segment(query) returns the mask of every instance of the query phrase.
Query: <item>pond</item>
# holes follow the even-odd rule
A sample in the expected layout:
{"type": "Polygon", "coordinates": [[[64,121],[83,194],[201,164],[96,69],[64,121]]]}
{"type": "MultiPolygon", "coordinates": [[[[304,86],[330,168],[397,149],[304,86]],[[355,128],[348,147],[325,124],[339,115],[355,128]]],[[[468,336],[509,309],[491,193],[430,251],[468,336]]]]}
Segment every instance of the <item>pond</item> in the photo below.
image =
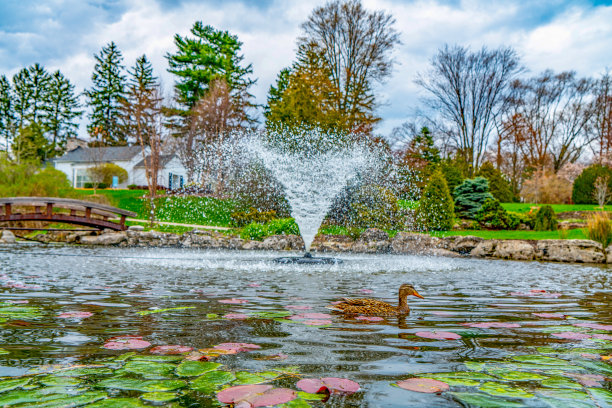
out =
{"type": "Polygon", "coordinates": [[[279,401],[286,407],[433,407],[460,406],[599,407],[612,406],[612,274],[606,267],[409,256],[342,255],[344,264],[316,266],[280,265],[270,262],[277,254],[269,252],[230,252],[153,249],[90,248],[67,246],[24,245],[0,248],[0,334],[0,406],[182,406],[227,406],[217,401],[218,391],[243,384],[243,398],[218,394],[244,408],[279,401]],[[425,299],[410,297],[411,314],[400,318],[368,319],[337,315],[324,307],[343,297],[370,297],[395,303],[401,283],[411,283],[425,299]]]}

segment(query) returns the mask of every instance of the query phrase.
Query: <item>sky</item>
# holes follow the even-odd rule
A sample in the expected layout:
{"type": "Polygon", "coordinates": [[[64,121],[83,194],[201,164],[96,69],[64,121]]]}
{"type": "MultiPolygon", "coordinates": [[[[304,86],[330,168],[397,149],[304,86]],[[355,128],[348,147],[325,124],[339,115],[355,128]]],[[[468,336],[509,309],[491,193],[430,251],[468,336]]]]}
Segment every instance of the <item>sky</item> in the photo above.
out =
{"type": "MultiPolygon", "coordinates": [[[[295,57],[296,39],[300,34],[300,26],[314,8],[326,4],[324,0],[14,0],[0,0],[0,75],[12,76],[22,68],[38,62],[51,71],[60,69],[75,85],[79,93],[90,86],[95,54],[107,43],[114,40],[123,53],[126,65],[131,66],[139,55],[147,54],[167,93],[172,90],[173,78],[167,71],[166,52],[174,52],[173,35],[187,35],[194,22],[198,20],[237,35],[243,43],[242,51],[246,63],[251,63],[256,84],[252,89],[257,104],[265,104],[268,90],[281,69],[290,65],[295,57]]],[[[549,68],[556,71],[575,70],[580,76],[599,76],[607,67],[612,69],[612,0],[361,0],[366,8],[386,11],[396,18],[395,28],[400,32],[402,42],[392,53],[396,62],[392,75],[376,87],[379,103],[377,114],[383,119],[374,131],[381,135],[388,135],[393,128],[412,118],[422,105],[424,95],[414,81],[417,74],[426,70],[433,55],[446,44],[468,46],[472,48],[510,46],[516,49],[530,76],[549,68]]],[[[85,137],[86,116],[81,124],[80,135],[85,137]]]]}

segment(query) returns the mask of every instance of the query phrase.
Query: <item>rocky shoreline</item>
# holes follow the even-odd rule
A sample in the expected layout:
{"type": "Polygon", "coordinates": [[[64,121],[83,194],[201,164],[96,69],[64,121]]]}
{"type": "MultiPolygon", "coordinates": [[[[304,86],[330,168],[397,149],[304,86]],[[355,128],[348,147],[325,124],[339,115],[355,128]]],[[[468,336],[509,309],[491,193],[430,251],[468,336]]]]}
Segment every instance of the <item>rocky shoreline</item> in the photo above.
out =
{"type": "MultiPolygon", "coordinates": [[[[608,247],[604,253],[600,244],[589,240],[487,240],[473,236],[454,236],[438,238],[423,234],[400,232],[392,238],[384,231],[376,229],[368,229],[356,239],[342,235],[318,235],[312,245],[313,252],[337,252],[406,254],[457,257],[491,258],[526,261],[543,261],[573,263],[590,263],[597,264],[612,263],[612,246],[608,247]]],[[[155,231],[143,231],[141,227],[133,227],[123,232],[105,231],[101,233],[62,231],[36,235],[35,240],[46,243],[53,242],[96,246],[141,247],[167,247],[213,249],[296,251],[303,250],[304,246],[301,237],[294,235],[279,235],[267,237],[263,241],[245,240],[237,236],[224,234],[212,231],[194,230],[180,235],[155,231]]],[[[0,243],[11,243],[10,233],[4,230],[0,243]]]]}

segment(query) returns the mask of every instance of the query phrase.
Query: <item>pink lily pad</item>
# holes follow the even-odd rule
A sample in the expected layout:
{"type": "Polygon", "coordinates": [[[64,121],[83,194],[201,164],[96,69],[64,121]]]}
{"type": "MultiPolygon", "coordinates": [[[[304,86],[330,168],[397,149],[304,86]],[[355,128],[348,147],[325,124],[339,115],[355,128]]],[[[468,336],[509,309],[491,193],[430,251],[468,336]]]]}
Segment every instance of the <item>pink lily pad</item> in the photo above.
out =
{"type": "Polygon", "coordinates": [[[227,319],[234,320],[244,320],[248,318],[249,316],[245,314],[235,313],[231,313],[229,314],[225,314],[223,317],[227,319]]]}
{"type": "Polygon", "coordinates": [[[261,385],[241,385],[228,388],[217,393],[217,398],[221,403],[228,404],[233,404],[242,400],[249,397],[250,395],[263,393],[274,388],[270,385],[261,385]]]}
{"type": "Polygon", "coordinates": [[[538,289],[531,289],[530,292],[533,293],[544,293],[548,292],[546,290],[538,289]]]}
{"type": "Polygon", "coordinates": [[[370,294],[374,293],[374,291],[370,289],[360,289],[359,292],[365,294],[370,294]]]}
{"type": "Polygon", "coordinates": [[[308,319],[310,320],[305,320],[300,323],[303,323],[304,325],[315,326],[321,326],[328,325],[332,324],[332,321],[327,319],[308,319]]]}
{"type": "Polygon", "coordinates": [[[595,323],[578,323],[573,325],[579,327],[584,327],[599,330],[605,330],[612,331],[612,325],[606,325],[595,323]]]}
{"type": "Polygon", "coordinates": [[[437,380],[425,378],[410,378],[412,379],[403,380],[396,383],[398,387],[411,391],[419,392],[424,393],[437,393],[441,392],[446,391],[450,388],[448,384],[437,380]]]}
{"type": "Polygon", "coordinates": [[[354,318],[357,320],[372,322],[375,322],[384,321],[384,318],[376,316],[358,316],[354,318]]]}
{"type": "Polygon", "coordinates": [[[597,387],[601,386],[600,382],[603,382],[605,378],[603,376],[594,374],[579,374],[567,373],[568,376],[575,378],[578,382],[587,387],[597,387]]]}
{"type": "Polygon", "coordinates": [[[65,312],[58,315],[58,318],[85,318],[93,316],[93,313],[89,312],[84,312],[74,311],[72,312],[65,312]]]}
{"type": "Polygon", "coordinates": [[[309,310],[313,308],[311,306],[303,305],[288,305],[283,307],[287,308],[285,309],[294,310],[309,310]]]}
{"type": "Polygon", "coordinates": [[[600,359],[600,355],[591,353],[580,353],[580,356],[584,358],[595,360],[599,360],[600,359]]]}
{"type": "Polygon", "coordinates": [[[106,343],[103,346],[104,348],[114,350],[142,349],[149,347],[152,344],[143,340],[141,336],[133,336],[127,335],[125,336],[119,336],[108,339],[106,343]]]}
{"type": "Polygon", "coordinates": [[[532,313],[532,315],[543,318],[556,319],[564,319],[568,316],[561,313],[548,313],[542,312],[544,313],[532,313]]]}
{"type": "Polygon", "coordinates": [[[592,335],[592,337],[597,339],[604,340],[612,340],[612,335],[604,334],[602,334],[596,333],[592,335]]]}
{"type": "Polygon", "coordinates": [[[248,303],[248,300],[242,299],[230,298],[232,299],[225,299],[217,301],[220,303],[229,304],[243,304],[248,303]]]}
{"type": "Polygon", "coordinates": [[[450,312],[442,311],[432,311],[431,314],[441,316],[454,316],[455,314],[450,312]]]}
{"type": "Polygon", "coordinates": [[[258,283],[253,282],[253,283],[248,284],[249,287],[258,287],[262,286],[258,283]]]}
{"type": "Polygon", "coordinates": [[[352,394],[360,390],[359,384],[351,380],[333,377],[328,377],[320,379],[303,379],[297,382],[296,386],[303,391],[310,393],[315,393],[328,392],[331,394],[340,394],[347,395],[352,394]]]}
{"type": "Polygon", "coordinates": [[[478,328],[516,328],[521,327],[520,324],[516,323],[491,322],[490,322],[483,322],[479,323],[463,323],[462,325],[469,327],[478,328]]]}
{"type": "Polygon", "coordinates": [[[297,393],[292,390],[284,388],[274,388],[270,385],[241,385],[228,388],[217,393],[217,398],[221,403],[230,404],[234,404],[234,408],[251,408],[273,406],[286,403],[297,398],[297,393]]]}
{"type": "Polygon", "coordinates": [[[6,300],[3,302],[7,303],[16,304],[28,304],[29,302],[29,300],[6,300]]]}
{"type": "Polygon", "coordinates": [[[331,317],[331,315],[322,313],[301,313],[303,314],[294,315],[289,317],[289,319],[293,320],[314,319],[327,319],[331,317]]]}
{"type": "Polygon", "coordinates": [[[255,349],[261,349],[261,346],[255,344],[245,343],[222,343],[213,347],[214,349],[231,351],[238,352],[246,352],[251,351],[255,349]]]}
{"type": "Polygon", "coordinates": [[[587,334],[572,332],[560,332],[558,333],[552,333],[552,337],[553,336],[564,339],[575,340],[583,340],[591,338],[591,336],[587,334]]]}
{"type": "Polygon", "coordinates": [[[461,339],[460,335],[456,333],[443,331],[424,331],[420,332],[416,332],[415,335],[419,337],[440,340],[454,340],[461,339]]]}
{"type": "Polygon", "coordinates": [[[174,355],[186,353],[192,351],[193,349],[192,347],[179,345],[164,345],[160,346],[157,346],[148,351],[153,354],[168,355],[174,355]]]}

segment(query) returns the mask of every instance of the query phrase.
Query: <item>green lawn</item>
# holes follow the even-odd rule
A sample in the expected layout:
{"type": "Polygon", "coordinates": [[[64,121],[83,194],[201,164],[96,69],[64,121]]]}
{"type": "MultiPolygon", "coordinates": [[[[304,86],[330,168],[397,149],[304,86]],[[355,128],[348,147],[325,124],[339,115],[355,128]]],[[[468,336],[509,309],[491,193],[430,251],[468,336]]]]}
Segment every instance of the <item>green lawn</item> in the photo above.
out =
{"type": "MultiPolygon", "coordinates": [[[[497,231],[491,230],[467,230],[465,231],[454,231],[432,232],[431,235],[440,237],[453,236],[465,236],[470,235],[480,237],[486,239],[513,239],[530,240],[553,239],[562,239],[560,233],[557,231],[531,231],[509,230],[501,230],[497,231]]],[[[588,239],[583,229],[573,229],[567,231],[566,239],[588,239]]]]}
{"type": "MultiPolygon", "coordinates": [[[[550,204],[555,212],[555,213],[577,211],[597,211],[602,208],[596,205],[586,204],[550,204]]],[[[520,213],[525,213],[529,212],[532,207],[537,207],[542,205],[535,204],[525,203],[502,203],[503,208],[509,211],[520,213]]],[[[605,211],[612,211],[612,205],[605,206],[605,211]]]]}

